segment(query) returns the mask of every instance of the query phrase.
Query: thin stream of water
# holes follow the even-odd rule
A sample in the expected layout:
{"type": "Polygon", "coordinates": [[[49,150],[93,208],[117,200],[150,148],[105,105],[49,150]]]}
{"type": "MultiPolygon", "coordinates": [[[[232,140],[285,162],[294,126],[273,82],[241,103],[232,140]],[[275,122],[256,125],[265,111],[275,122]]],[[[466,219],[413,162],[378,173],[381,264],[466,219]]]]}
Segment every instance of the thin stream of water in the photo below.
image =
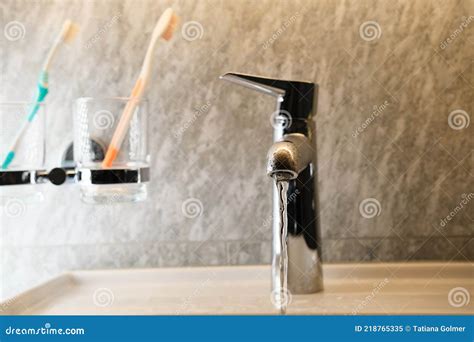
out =
{"type": "Polygon", "coordinates": [[[287,214],[287,201],[288,181],[284,180],[280,180],[276,179],[276,185],[279,196],[280,207],[279,218],[280,229],[279,234],[280,251],[281,253],[279,260],[279,277],[280,283],[278,303],[280,307],[280,313],[285,315],[289,299],[289,294],[287,285],[288,273],[288,261],[287,238],[288,229],[287,214]]]}

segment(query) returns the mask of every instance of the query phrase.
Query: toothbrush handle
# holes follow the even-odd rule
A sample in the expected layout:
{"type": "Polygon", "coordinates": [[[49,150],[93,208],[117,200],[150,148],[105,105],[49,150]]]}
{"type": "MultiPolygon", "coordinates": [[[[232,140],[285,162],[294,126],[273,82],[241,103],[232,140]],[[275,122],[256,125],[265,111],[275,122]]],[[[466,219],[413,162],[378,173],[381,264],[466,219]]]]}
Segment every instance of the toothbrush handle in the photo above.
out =
{"type": "Polygon", "coordinates": [[[13,160],[15,156],[15,152],[11,150],[7,153],[7,154],[4,161],[3,162],[0,168],[4,170],[7,169],[9,165],[10,165],[13,160]]]}
{"type": "Polygon", "coordinates": [[[40,105],[36,104],[35,105],[33,109],[30,113],[28,117],[28,120],[24,122],[20,129],[17,133],[14,139],[2,164],[1,168],[3,169],[7,169],[12,162],[15,156],[15,152],[20,141],[27,130],[28,127],[35,115],[38,110],[39,106],[40,105]]]}
{"type": "Polygon", "coordinates": [[[40,106],[40,102],[42,102],[46,96],[48,92],[48,88],[45,87],[40,84],[38,86],[38,96],[27,118],[27,119],[21,127],[15,137],[1,166],[1,169],[7,169],[14,159],[16,152],[15,152],[18,144],[27,130],[28,127],[35,117],[38,111],[40,106]]]}
{"type": "Polygon", "coordinates": [[[113,136],[102,165],[104,167],[111,167],[113,162],[116,158],[120,149],[122,143],[128,130],[129,126],[137,101],[136,99],[131,99],[127,104],[122,115],[118,124],[115,132],[113,136]]]}
{"type": "Polygon", "coordinates": [[[143,88],[144,82],[142,82],[142,79],[139,79],[135,85],[130,98],[126,105],[108,148],[106,155],[102,163],[102,167],[106,168],[111,167],[119,152],[122,143],[129,128],[130,123],[136,107],[140,99],[143,88]]]}

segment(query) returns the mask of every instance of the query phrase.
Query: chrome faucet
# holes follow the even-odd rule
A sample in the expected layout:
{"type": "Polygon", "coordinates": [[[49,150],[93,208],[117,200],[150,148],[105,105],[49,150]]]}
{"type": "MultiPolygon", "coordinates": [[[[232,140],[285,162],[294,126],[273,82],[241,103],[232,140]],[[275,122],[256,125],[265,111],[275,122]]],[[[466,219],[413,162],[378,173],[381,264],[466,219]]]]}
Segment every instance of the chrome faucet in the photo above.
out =
{"type": "Polygon", "coordinates": [[[288,181],[286,217],[282,217],[282,203],[276,184],[273,188],[273,241],[272,264],[272,286],[274,291],[281,288],[280,270],[283,251],[280,244],[281,228],[281,221],[286,219],[288,228],[287,241],[288,268],[287,273],[287,290],[293,294],[307,294],[321,291],[323,287],[321,256],[321,244],[319,224],[319,207],[317,189],[317,161],[315,132],[312,117],[316,113],[317,87],[314,83],[278,80],[233,73],[226,73],[219,78],[247,87],[276,98],[277,106],[275,111],[272,115],[273,137],[274,142],[268,152],[267,167],[267,174],[277,181],[288,181]]]}

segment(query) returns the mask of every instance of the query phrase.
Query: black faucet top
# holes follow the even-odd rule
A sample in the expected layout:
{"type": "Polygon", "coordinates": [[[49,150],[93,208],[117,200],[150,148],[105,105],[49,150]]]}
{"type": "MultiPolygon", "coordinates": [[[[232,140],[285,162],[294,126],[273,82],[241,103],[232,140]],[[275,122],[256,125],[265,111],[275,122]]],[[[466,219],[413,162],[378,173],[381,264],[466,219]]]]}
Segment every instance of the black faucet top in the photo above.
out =
{"type": "Polygon", "coordinates": [[[317,89],[317,85],[309,82],[275,79],[257,76],[235,73],[227,73],[219,77],[220,78],[243,86],[260,92],[269,95],[277,97],[280,104],[280,111],[284,111],[290,114],[293,119],[308,119],[313,113],[315,95],[317,89]]]}

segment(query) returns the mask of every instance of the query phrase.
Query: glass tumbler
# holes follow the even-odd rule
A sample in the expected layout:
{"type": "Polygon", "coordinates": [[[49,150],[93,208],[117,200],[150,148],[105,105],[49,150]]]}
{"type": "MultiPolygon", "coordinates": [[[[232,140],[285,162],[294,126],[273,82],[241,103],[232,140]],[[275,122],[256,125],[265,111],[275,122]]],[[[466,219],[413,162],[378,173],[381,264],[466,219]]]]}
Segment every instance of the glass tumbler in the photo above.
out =
{"type": "Polygon", "coordinates": [[[96,98],[88,97],[76,99],[74,114],[74,159],[78,173],[77,177],[80,187],[81,199],[88,203],[134,202],[146,199],[147,195],[147,183],[149,179],[149,164],[147,128],[148,126],[147,101],[143,100],[139,101],[135,108],[126,133],[117,155],[111,167],[103,167],[102,163],[113,136],[129,98],[96,98]]]}
{"type": "Polygon", "coordinates": [[[21,201],[22,204],[41,201],[43,197],[42,193],[36,184],[36,175],[40,172],[44,172],[45,149],[45,132],[46,112],[44,103],[20,102],[0,102],[0,205],[7,205],[13,201],[21,201]],[[28,120],[30,114],[35,108],[36,114],[28,120]],[[8,166],[5,161],[10,159],[8,166]],[[13,158],[8,156],[13,154],[13,158]],[[4,162],[7,167],[3,167],[4,162]]]}

